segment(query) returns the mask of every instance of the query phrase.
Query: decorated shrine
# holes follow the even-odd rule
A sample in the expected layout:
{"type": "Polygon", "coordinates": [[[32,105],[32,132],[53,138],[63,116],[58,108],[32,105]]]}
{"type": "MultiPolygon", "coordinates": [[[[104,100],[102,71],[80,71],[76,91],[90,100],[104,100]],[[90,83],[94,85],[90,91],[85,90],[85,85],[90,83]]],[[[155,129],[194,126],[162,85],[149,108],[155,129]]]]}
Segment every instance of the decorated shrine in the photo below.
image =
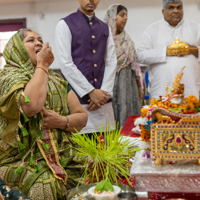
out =
{"type": "Polygon", "coordinates": [[[200,153],[199,149],[200,145],[200,140],[199,136],[200,132],[200,115],[198,114],[200,103],[198,99],[194,96],[191,96],[184,98],[184,86],[181,81],[183,74],[184,67],[180,73],[174,78],[173,85],[170,89],[171,93],[168,92],[168,87],[166,83],[166,96],[164,97],[160,96],[160,99],[151,99],[151,105],[143,107],[141,111],[143,119],[139,118],[136,123],[139,123],[141,130],[141,135],[142,141],[147,142],[151,140],[151,151],[152,159],[156,159],[155,162],[157,164],[162,164],[162,160],[197,160],[200,165],[200,153]]]}
{"type": "Polygon", "coordinates": [[[175,197],[177,193],[183,193],[182,197],[187,194],[187,199],[189,194],[196,196],[192,199],[198,199],[200,186],[198,175],[200,171],[200,117],[199,113],[200,107],[200,103],[197,97],[193,96],[184,97],[184,90],[185,86],[181,82],[185,67],[179,72],[174,79],[172,87],[169,89],[166,83],[166,96],[160,96],[159,99],[152,98],[149,105],[145,105],[141,110],[141,117],[135,119],[133,123],[137,126],[132,131],[141,135],[140,148],[144,150],[138,153],[137,151],[130,174],[136,177],[136,190],[142,193],[149,192],[149,198],[156,199],[163,199],[175,197]]]}

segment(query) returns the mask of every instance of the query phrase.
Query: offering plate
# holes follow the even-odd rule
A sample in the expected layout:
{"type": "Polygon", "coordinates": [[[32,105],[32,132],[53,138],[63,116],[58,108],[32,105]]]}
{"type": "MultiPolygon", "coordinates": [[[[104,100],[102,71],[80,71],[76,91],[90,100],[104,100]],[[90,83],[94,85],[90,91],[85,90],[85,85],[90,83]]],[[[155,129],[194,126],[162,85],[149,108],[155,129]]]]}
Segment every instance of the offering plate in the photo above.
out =
{"type": "MultiPolygon", "coordinates": [[[[73,198],[74,196],[78,194],[87,192],[89,188],[94,187],[92,186],[96,186],[97,183],[91,183],[93,184],[89,184],[77,187],[70,190],[68,190],[67,194],[66,198],[67,196],[67,200],[69,200],[73,198]]],[[[127,185],[119,184],[115,184],[115,183],[112,185],[117,186],[121,188],[121,192],[135,192],[135,190],[131,187],[127,185]]],[[[85,199],[87,199],[86,197],[85,199]]]]}

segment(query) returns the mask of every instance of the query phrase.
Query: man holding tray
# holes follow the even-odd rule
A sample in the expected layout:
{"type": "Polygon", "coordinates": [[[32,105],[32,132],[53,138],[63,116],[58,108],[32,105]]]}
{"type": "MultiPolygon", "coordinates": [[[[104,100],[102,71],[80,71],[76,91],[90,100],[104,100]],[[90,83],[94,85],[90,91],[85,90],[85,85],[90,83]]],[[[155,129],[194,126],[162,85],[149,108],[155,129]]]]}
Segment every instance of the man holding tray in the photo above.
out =
{"type": "Polygon", "coordinates": [[[194,21],[188,20],[183,17],[183,0],[163,0],[163,7],[162,11],[163,15],[163,19],[154,23],[147,28],[144,33],[140,44],[137,52],[139,62],[148,65],[149,81],[149,91],[152,98],[156,98],[158,99],[160,95],[165,97],[166,91],[165,84],[167,83],[170,89],[173,83],[173,79],[181,70],[184,66],[186,66],[183,77],[182,82],[185,86],[185,97],[193,95],[199,98],[200,78],[200,55],[198,47],[200,46],[200,24],[194,21]],[[178,38],[182,42],[186,44],[179,49],[179,45],[177,52],[173,54],[169,54],[169,46],[178,38]],[[187,48],[189,49],[187,54],[183,53],[181,48],[187,48]]]}

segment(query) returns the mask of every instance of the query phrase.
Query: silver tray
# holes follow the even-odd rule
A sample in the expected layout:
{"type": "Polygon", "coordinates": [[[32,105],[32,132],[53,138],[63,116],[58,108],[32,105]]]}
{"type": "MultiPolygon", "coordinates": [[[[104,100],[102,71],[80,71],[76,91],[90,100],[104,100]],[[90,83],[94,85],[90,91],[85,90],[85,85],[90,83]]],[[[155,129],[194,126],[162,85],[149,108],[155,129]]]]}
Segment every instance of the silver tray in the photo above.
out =
{"type": "MultiPolygon", "coordinates": [[[[66,196],[67,198],[67,200],[69,200],[77,194],[87,192],[89,188],[90,188],[96,185],[98,183],[92,183],[94,184],[89,184],[77,187],[70,190],[69,189],[66,196]]],[[[116,185],[121,188],[121,192],[135,192],[135,190],[131,187],[127,185],[121,184],[115,184],[115,183],[112,185],[116,185]]]]}

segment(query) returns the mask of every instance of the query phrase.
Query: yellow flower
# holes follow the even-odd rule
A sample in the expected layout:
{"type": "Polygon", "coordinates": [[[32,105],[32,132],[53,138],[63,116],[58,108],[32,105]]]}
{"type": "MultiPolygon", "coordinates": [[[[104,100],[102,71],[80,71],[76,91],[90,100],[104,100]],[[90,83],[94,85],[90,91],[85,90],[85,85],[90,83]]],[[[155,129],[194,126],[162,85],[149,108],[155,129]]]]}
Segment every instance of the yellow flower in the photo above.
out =
{"type": "Polygon", "coordinates": [[[160,102],[159,101],[157,105],[160,107],[163,107],[163,104],[160,102]]]}
{"type": "Polygon", "coordinates": [[[199,101],[195,96],[191,95],[187,97],[186,98],[186,102],[188,103],[192,102],[190,103],[198,104],[199,102],[199,101]]]}
{"type": "Polygon", "coordinates": [[[155,98],[154,98],[150,100],[152,106],[153,105],[157,105],[158,104],[158,100],[155,98]]]}
{"type": "Polygon", "coordinates": [[[164,105],[164,106],[167,110],[169,107],[169,102],[165,102],[164,105]]]}
{"type": "Polygon", "coordinates": [[[173,104],[172,107],[174,108],[178,108],[178,104],[173,104]]]}
{"type": "Polygon", "coordinates": [[[142,117],[146,117],[147,113],[147,112],[150,110],[146,108],[142,108],[141,111],[141,113],[142,117]]]}
{"type": "Polygon", "coordinates": [[[193,103],[187,103],[187,108],[189,112],[194,112],[194,110],[195,108],[193,103]]]}

